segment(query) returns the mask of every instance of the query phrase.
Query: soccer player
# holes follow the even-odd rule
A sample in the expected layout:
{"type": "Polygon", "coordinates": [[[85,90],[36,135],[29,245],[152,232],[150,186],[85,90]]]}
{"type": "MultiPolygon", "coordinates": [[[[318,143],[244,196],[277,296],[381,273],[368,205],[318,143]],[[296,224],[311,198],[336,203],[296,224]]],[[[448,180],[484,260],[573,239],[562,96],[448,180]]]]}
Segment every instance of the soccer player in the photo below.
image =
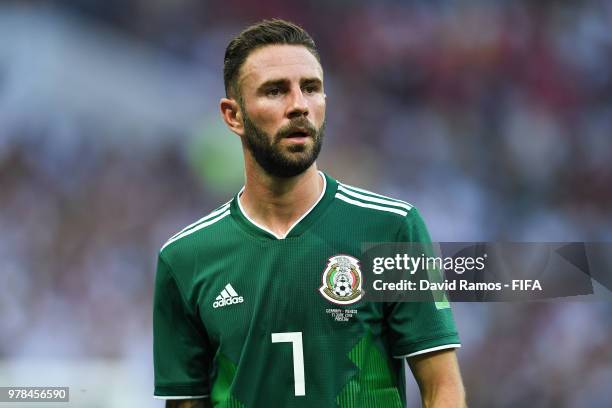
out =
{"type": "Polygon", "coordinates": [[[464,393],[454,349],[460,346],[450,309],[433,302],[379,303],[364,301],[359,257],[363,242],[427,242],[429,237],[421,217],[411,204],[343,184],[317,169],[316,161],[324,136],[326,106],[323,72],[314,42],[302,28],[282,20],[266,20],[244,30],[227,46],[224,63],[225,96],[219,103],[224,122],[241,139],[246,169],[246,185],[233,199],[177,233],[164,244],[159,254],[154,297],[154,341],[155,397],[166,399],[166,407],[405,407],[405,384],[403,361],[407,359],[426,407],[464,407],[464,393]]]}

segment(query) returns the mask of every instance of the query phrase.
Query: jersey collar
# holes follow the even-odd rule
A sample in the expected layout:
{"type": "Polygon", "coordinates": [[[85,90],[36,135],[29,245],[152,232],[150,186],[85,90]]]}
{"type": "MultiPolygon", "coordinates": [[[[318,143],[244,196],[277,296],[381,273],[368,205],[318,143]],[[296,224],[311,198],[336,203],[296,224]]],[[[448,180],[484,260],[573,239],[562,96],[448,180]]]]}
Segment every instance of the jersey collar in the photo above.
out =
{"type": "Polygon", "coordinates": [[[239,198],[245,188],[243,187],[234,198],[230,206],[230,212],[233,218],[237,221],[238,225],[248,233],[258,237],[276,240],[298,237],[312,225],[320,216],[333,200],[337,189],[337,181],[320,171],[319,175],[323,178],[324,184],[321,194],[316,202],[292,225],[284,236],[279,236],[248,217],[241,204],[239,198]]]}

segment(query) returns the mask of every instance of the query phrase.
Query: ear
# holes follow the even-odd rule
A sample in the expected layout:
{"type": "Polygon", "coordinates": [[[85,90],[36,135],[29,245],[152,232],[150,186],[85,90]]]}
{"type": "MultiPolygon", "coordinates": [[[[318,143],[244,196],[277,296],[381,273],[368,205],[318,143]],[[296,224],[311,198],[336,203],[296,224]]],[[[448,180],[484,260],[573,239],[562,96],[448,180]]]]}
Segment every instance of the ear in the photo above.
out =
{"type": "Polygon", "coordinates": [[[239,105],[236,100],[227,98],[221,98],[220,103],[220,108],[222,117],[224,121],[230,130],[240,136],[243,136],[244,132],[243,118],[241,110],[239,105]]]}

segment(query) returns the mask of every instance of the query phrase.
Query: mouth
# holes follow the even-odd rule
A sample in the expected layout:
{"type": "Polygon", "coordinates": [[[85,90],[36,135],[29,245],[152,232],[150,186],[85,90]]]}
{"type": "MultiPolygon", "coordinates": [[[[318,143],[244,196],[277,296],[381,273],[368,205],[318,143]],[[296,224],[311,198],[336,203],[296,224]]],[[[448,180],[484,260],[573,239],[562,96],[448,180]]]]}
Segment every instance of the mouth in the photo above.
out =
{"type": "Polygon", "coordinates": [[[293,145],[297,145],[304,146],[308,143],[311,138],[310,133],[306,130],[301,129],[297,130],[293,130],[286,134],[282,139],[287,143],[293,145]]]}
{"type": "Polygon", "coordinates": [[[292,133],[287,134],[286,138],[305,138],[310,137],[310,133],[305,130],[303,130],[299,129],[301,130],[297,130],[290,132],[292,133]]]}

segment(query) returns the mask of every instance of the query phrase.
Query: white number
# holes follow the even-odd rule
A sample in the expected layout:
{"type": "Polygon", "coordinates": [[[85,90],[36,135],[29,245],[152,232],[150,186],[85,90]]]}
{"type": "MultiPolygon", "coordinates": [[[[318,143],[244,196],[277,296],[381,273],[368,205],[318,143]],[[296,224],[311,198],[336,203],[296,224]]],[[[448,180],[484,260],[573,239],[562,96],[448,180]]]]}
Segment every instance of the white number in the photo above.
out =
{"type": "Polygon", "coordinates": [[[305,394],[304,358],[303,356],[302,333],[300,332],[287,332],[283,333],[272,333],[272,343],[291,342],[293,346],[292,355],[293,353],[294,382],[295,392],[295,396],[304,396],[305,394]]]}

